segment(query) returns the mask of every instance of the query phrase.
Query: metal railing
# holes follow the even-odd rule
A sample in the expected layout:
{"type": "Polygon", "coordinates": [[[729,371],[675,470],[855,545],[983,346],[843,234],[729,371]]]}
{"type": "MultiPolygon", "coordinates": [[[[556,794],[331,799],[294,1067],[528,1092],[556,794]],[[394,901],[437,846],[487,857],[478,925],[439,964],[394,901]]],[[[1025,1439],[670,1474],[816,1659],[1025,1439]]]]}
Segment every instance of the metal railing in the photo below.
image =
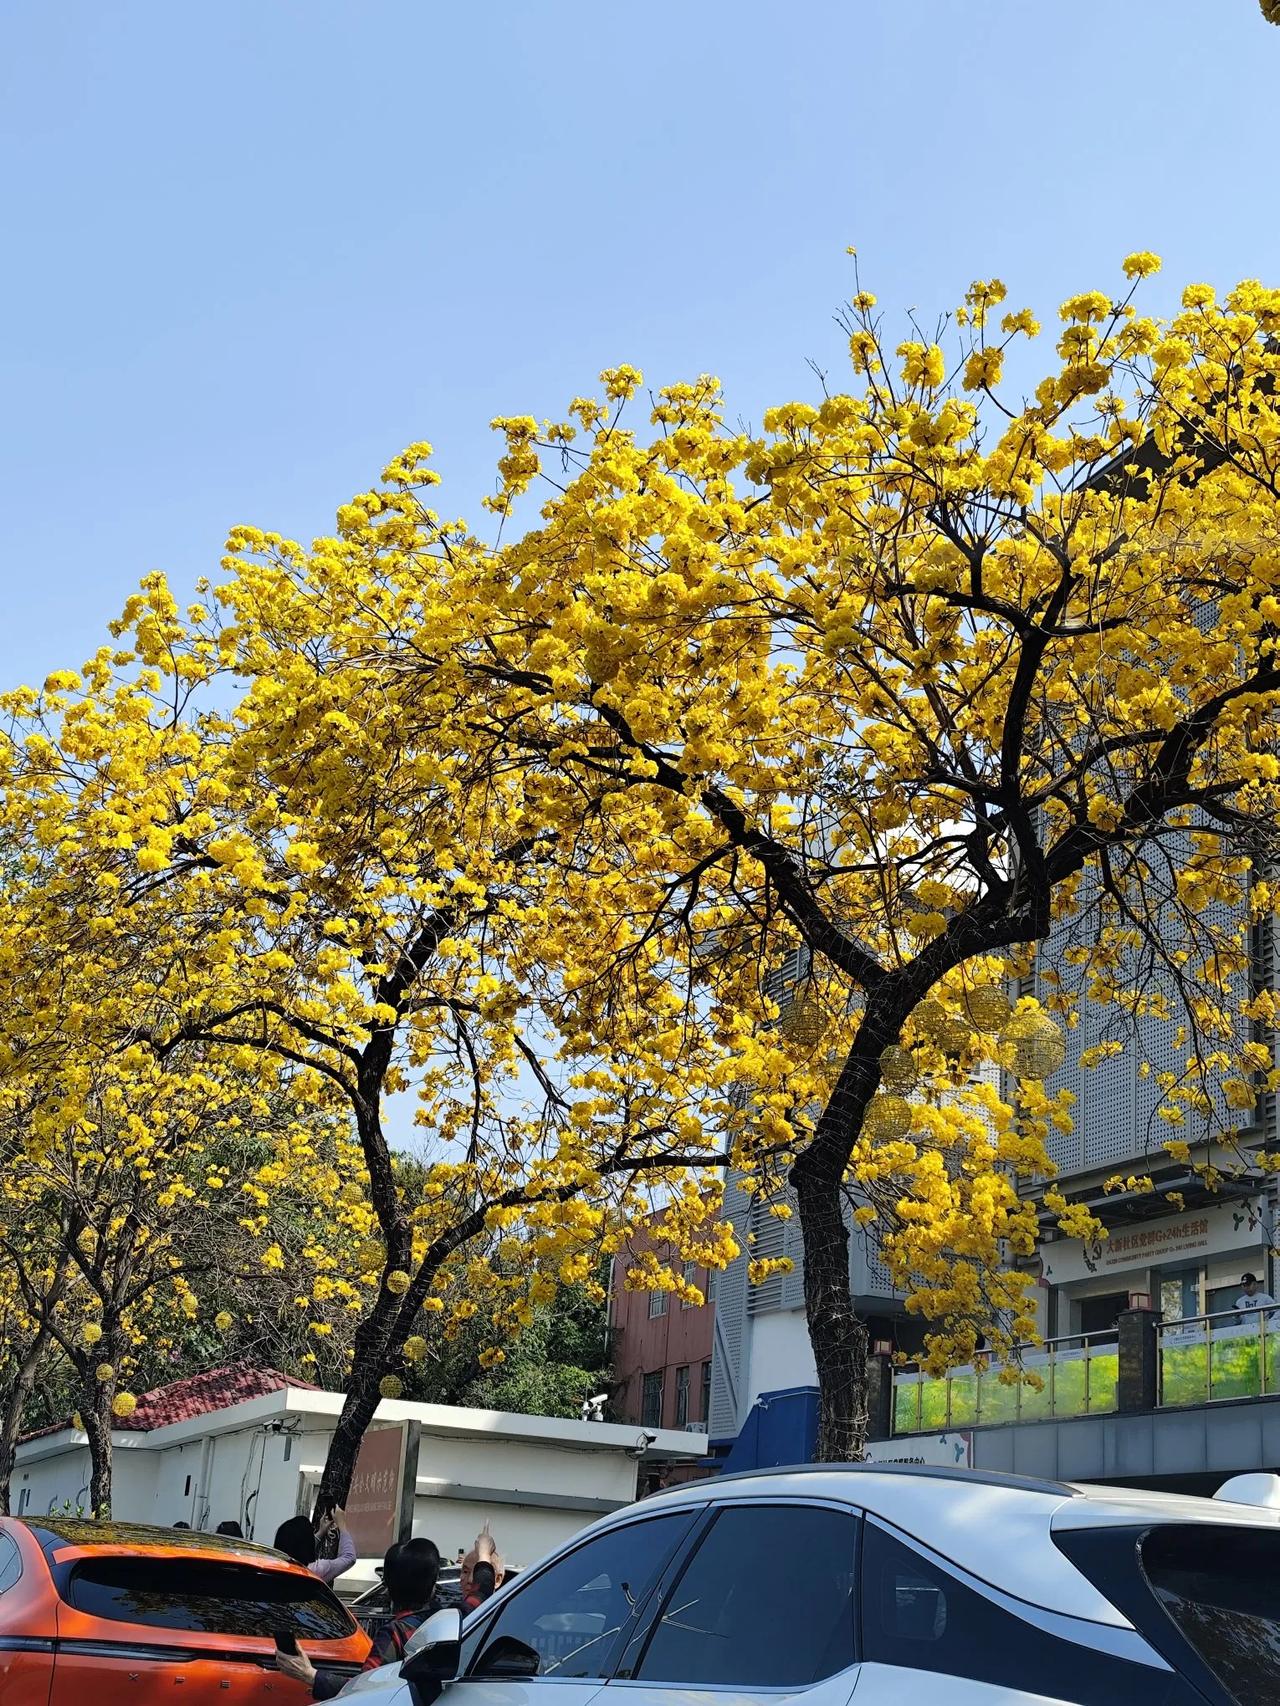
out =
{"type": "Polygon", "coordinates": [[[1038,1420],[1115,1412],[1118,1404],[1119,1359],[1117,1333],[1113,1331],[1064,1336],[1033,1347],[1020,1347],[1007,1375],[1002,1364],[979,1357],[972,1363],[936,1377],[911,1369],[893,1371],[893,1434],[945,1431],[962,1426],[1038,1420]],[[1020,1377],[1021,1371],[1039,1376],[1038,1387],[1020,1377]]]}
{"type": "Polygon", "coordinates": [[[1166,1407],[1262,1396],[1280,1391],[1280,1310],[1230,1311],[1157,1324],[1159,1404],[1166,1407]]]}

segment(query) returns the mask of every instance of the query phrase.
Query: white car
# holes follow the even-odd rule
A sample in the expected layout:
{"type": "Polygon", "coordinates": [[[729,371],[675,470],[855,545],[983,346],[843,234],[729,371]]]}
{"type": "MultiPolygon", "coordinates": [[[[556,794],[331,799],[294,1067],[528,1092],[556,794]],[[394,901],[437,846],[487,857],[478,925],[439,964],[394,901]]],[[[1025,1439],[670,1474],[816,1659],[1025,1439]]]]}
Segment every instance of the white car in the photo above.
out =
{"type": "Polygon", "coordinates": [[[1212,1500],[1038,1481],[971,1471],[873,1465],[769,1471],[687,1486],[603,1519],[474,1613],[461,1631],[457,1612],[441,1611],[418,1631],[402,1663],[366,1673],[346,1687],[364,1706],[430,1706],[445,1690],[453,1706],[786,1706],[1052,1706],[1280,1706],[1280,1478],[1239,1476],[1212,1500]]]}

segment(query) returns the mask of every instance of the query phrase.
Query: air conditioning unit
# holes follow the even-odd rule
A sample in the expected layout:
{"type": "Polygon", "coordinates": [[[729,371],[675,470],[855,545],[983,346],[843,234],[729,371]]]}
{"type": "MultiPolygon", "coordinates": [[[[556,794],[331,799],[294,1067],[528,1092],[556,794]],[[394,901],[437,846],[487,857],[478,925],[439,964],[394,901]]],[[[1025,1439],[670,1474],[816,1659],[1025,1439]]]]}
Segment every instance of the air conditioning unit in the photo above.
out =
{"type": "Polygon", "coordinates": [[[707,1433],[707,1422],[687,1422],[684,1426],[684,1431],[689,1433],[702,1435],[707,1433]]]}

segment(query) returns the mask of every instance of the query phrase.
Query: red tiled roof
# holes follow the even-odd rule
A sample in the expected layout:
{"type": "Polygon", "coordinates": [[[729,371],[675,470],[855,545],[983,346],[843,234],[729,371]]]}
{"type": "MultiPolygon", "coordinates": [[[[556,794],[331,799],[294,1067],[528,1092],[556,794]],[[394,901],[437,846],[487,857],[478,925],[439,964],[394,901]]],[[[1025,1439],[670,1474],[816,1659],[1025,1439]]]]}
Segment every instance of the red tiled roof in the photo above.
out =
{"type": "MultiPolygon", "coordinates": [[[[241,1363],[229,1365],[186,1378],[141,1395],[132,1416],[114,1421],[113,1426],[119,1431],[151,1431],[164,1426],[216,1412],[234,1405],[290,1388],[309,1391],[321,1390],[313,1384],[277,1371],[241,1363]]],[[[24,1435],[22,1439],[33,1439],[59,1432],[73,1424],[69,1417],[57,1423],[24,1435]]]]}

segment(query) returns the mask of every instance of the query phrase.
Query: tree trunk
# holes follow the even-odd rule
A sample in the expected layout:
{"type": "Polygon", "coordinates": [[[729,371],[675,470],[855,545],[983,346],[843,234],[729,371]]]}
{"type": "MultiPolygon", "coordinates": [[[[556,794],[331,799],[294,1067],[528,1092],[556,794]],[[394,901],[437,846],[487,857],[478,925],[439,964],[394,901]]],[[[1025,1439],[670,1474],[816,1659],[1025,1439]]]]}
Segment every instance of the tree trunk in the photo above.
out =
{"type": "Polygon", "coordinates": [[[816,1458],[818,1462],[856,1462],[862,1459],[868,1425],[867,1378],[868,1333],[853,1306],[849,1265],[849,1236],[839,1178],[832,1179],[826,1171],[804,1167],[803,1160],[792,1170],[792,1181],[797,1197],[804,1252],[804,1285],[806,1318],[819,1381],[819,1422],[816,1458]]]}
{"type": "Polygon", "coordinates": [[[317,1496],[317,1505],[324,1505],[331,1501],[340,1507],[345,1505],[362,1442],[380,1401],[378,1368],[373,1365],[357,1374],[354,1369],[348,1385],[342,1411],[330,1443],[317,1496]]]}
{"type": "Polygon", "coordinates": [[[9,1514],[12,1476],[23,1411],[33,1389],[39,1365],[49,1341],[48,1327],[42,1324],[25,1353],[19,1361],[13,1385],[5,1394],[3,1408],[0,1412],[0,1514],[9,1514]]]}
{"type": "Polygon", "coordinates": [[[110,1517],[113,1462],[112,1449],[112,1409],[113,1383],[103,1384],[85,1382],[86,1390],[81,1413],[88,1441],[91,1465],[87,1517],[110,1517]]]}

